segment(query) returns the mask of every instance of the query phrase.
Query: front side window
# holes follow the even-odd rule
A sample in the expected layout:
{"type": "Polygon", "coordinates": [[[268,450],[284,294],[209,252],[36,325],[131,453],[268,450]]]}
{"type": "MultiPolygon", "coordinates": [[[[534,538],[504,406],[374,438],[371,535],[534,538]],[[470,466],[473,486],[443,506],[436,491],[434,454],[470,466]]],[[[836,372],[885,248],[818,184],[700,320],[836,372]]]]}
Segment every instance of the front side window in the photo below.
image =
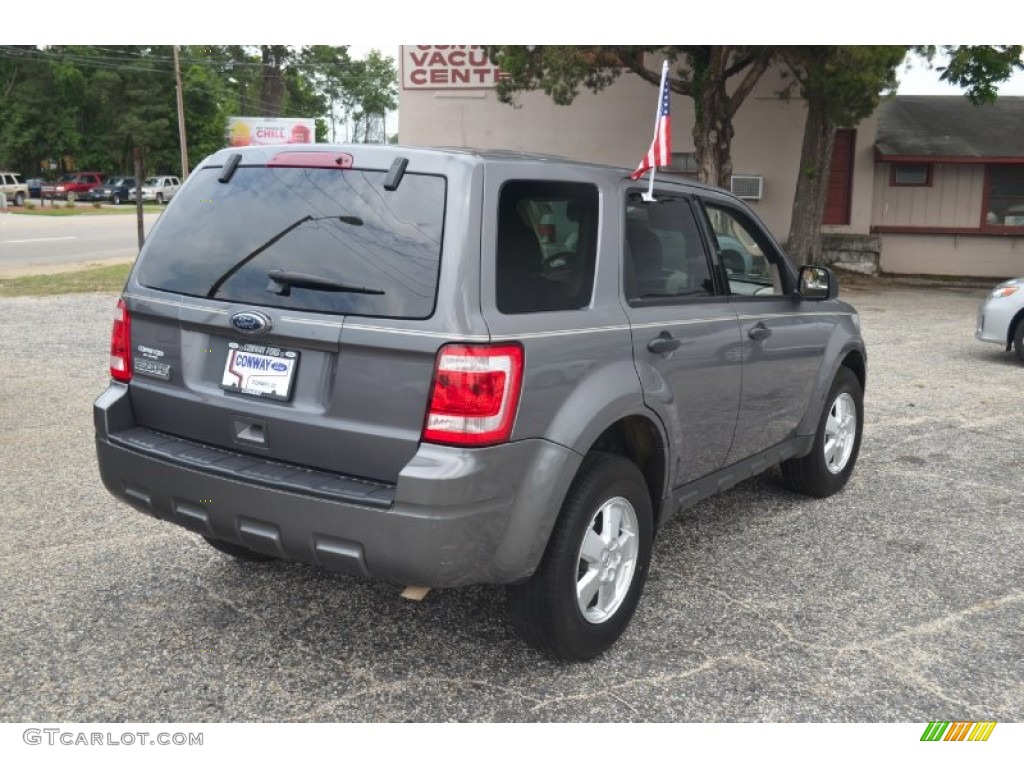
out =
{"type": "Polygon", "coordinates": [[[1024,166],[1014,165],[1010,166],[990,166],[988,176],[988,207],[985,224],[991,226],[1024,227],[1024,166]]]}
{"type": "Polygon", "coordinates": [[[590,184],[540,181],[511,181],[502,186],[499,204],[496,255],[496,301],[499,312],[509,314],[580,309],[590,305],[594,280],[599,212],[599,198],[596,186],[590,184]]]}
{"type": "Polygon", "coordinates": [[[626,209],[623,283],[627,300],[632,304],[651,303],[682,298],[706,297],[716,294],[710,267],[694,214],[689,202],[685,198],[660,195],[655,202],[644,201],[639,191],[628,193],[626,209]]]}
{"type": "Polygon", "coordinates": [[[705,209],[716,241],[718,262],[727,279],[730,293],[743,296],[781,295],[785,293],[782,274],[772,255],[774,251],[756,225],[737,212],[729,208],[708,204],[705,209]]]}
{"type": "Polygon", "coordinates": [[[163,213],[140,254],[138,278],[143,285],[180,294],[263,306],[363,316],[421,319],[431,316],[436,299],[445,211],[446,182],[443,177],[407,172],[396,190],[384,190],[386,172],[349,169],[239,166],[227,183],[219,183],[220,167],[207,167],[194,173],[186,195],[175,195],[175,204],[163,213]]]}

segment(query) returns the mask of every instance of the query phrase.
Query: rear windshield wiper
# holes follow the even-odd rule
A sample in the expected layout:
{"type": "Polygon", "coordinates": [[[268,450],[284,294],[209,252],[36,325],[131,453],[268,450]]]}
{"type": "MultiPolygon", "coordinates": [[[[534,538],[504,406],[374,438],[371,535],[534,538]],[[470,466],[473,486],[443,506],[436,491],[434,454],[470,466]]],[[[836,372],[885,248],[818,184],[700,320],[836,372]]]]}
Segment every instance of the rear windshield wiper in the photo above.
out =
{"type": "Polygon", "coordinates": [[[274,269],[269,272],[270,282],[266,290],[280,295],[288,296],[292,286],[329,292],[339,292],[378,295],[384,295],[385,291],[381,289],[363,286],[352,285],[328,278],[282,269],[274,269]]]}
{"type": "Polygon", "coordinates": [[[294,230],[309,221],[336,220],[354,226],[361,226],[365,223],[359,217],[346,215],[320,216],[306,215],[284,228],[248,254],[236,263],[214,282],[206,295],[207,299],[215,297],[225,282],[257,256],[269,248],[294,230]]]}

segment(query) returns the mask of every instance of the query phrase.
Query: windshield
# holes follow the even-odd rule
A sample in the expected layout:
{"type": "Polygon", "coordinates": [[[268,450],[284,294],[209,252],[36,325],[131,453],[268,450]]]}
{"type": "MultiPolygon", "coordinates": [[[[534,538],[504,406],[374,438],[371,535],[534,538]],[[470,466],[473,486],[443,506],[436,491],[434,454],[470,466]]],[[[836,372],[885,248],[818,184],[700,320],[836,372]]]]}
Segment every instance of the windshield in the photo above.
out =
{"type": "Polygon", "coordinates": [[[188,196],[177,195],[140,253],[138,279],[144,285],[160,290],[239,303],[354,315],[420,319],[432,315],[436,294],[444,218],[445,180],[441,177],[407,173],[397,191],[384,190],[385,172],[327,169],[240,166],[227,183],[219,183],[220,167],[210,167],[195,173],[186,186],[188,196]],[[284,291],[273,288],[270,274],[275,271],[302,275],[284,291]],[[374,288],[374,294],[323,289],[326,284],[374,288]]]}

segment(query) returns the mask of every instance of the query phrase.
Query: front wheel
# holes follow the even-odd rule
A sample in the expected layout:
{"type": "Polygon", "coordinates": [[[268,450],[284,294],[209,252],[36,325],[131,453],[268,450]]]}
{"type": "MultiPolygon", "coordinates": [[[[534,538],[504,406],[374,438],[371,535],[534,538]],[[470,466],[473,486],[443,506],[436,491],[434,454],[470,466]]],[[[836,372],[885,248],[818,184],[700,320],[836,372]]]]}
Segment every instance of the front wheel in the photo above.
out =
{"type": "Polygon", "coordinates": [[[75,202],[77,199],[77,194],[74,192],[68,192],[66,195],[66,200],[69,202],[75,202]]]}
{"type": "Polygon", "coordinates": [[[1016,322],[1017,323],[1014,335],[1014,349],[1019,359],[1024,363],[1024,316],[1016,322]]]}
{"type": "Polygon", "coordinates": [[[840,367],[834,380],[820,418],[811,452],[806,456],[785,461],[781,466],[783,480],[788,487],[795,491],[820,498],[834,494],[844,487],[854,468],[859,451],[863,425],[863,391],[859,381],[852,371],[845,367],[840,367]]]}
{"type": "Polygon", "coordinates": [[[563,659],[575,661],[590,660],[609,648],[622,634],[635,612],[649,569],[653,536],[652,504],[646,482],[636,465],[621,456],[594,452],[585,458],[560,512],[540,566],[528,582],[508,588],[510,614],[515,631],[528,645],[563,659]]]}
{"type": "Polygon", "coordinates": [[[25,201],[25,196],[22,192],[17,192],[14,197],[14,205],[18,207],[23,206],[25,201]]]}
{"type": "Polygon", "coordinates": [[[164,203],[164,198],[162,194],[163,193],[157,193],[155,199],[157,204],[159,205],[163,205],[164,203]]]}
{"type": "Polygon", "coordinates": [[[112,196],[111,200],[113,205],[121,205],[121,198],[120,194],[115,192],[112,196]]]}

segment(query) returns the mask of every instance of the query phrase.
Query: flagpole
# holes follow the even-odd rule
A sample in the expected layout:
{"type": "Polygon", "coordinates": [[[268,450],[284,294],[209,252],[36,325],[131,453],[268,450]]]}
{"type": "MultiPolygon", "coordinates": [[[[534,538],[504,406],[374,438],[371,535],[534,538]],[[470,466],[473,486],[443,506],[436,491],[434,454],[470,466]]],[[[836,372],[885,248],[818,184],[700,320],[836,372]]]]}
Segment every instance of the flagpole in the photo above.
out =
{"type": "MultiPolygon", "coordinates": [[[[641,198],[647,202],[655,202],[653,194],[654,180],[657,167],[656,163],[652,166],[649,178],[648,192],[641,198]]],[[[668,75],[669,63],[664,59],[661,79],[658,92],[660,96],[664,89],[668,75]]],[[[661,101],[660,97],[656,109],[656,113],[654,137],[656,141],[660,127],[661,111],[661,101]]]]}

